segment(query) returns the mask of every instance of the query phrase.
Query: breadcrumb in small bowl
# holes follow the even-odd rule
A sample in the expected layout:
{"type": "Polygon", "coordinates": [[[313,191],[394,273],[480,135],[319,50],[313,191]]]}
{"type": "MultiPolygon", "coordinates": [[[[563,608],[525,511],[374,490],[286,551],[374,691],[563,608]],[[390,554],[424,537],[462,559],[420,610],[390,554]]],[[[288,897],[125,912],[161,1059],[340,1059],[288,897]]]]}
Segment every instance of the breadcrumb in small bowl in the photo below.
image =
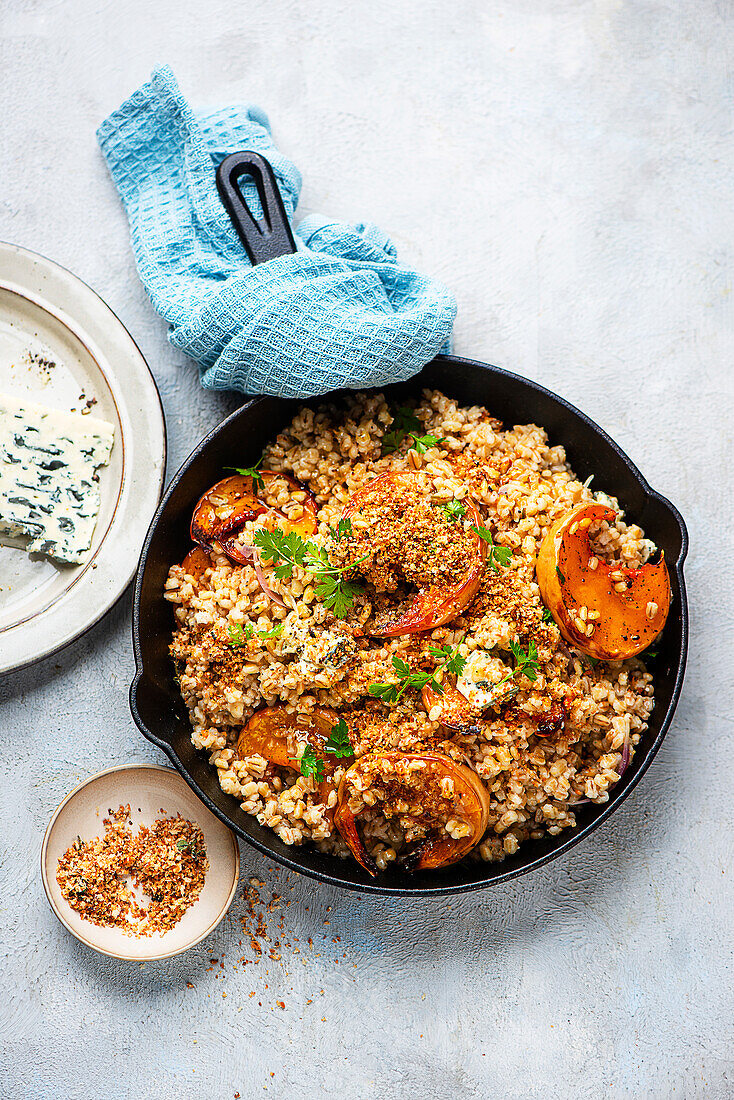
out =
{"type": "Polygon", "coordinates": [[[217,927],[232,904],[239,877],[239,850],[235,835],[203,805],[175,770],[152,764],[126,764],[102,771],[79,784],[62,802],[50,820],[41,848],[41,872],[44,889],[54,913],[69,932],[93,950],[122,960],[143,961],[173,957],[200,942],[217,927]]]}

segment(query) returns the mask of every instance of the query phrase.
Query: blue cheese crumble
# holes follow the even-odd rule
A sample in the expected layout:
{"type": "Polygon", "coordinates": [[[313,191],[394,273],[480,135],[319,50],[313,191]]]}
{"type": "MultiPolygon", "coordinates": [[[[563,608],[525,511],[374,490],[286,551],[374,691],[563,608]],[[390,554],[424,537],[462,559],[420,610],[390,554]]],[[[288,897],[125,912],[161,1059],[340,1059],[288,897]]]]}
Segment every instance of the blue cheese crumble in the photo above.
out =
{"type": "Polygon", "coordinates": [[[0,535],[29,537],[28,552],[44,553],[61,562],[80,564],[90,546],[100,507],[100,494],[95,470],[109,462],[114,436],[113,426],[105,421],[81,414],[69,413],[22,401],[0,393],[0,535]]]}

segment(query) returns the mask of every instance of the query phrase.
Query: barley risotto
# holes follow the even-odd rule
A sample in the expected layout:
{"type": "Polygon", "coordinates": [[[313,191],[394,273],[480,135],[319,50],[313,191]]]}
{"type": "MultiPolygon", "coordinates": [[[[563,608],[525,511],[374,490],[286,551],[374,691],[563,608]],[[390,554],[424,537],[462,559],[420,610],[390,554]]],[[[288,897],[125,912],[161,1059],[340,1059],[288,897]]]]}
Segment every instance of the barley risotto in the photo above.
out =
{"type": "Polygon", "coordinates": [[[543,428],[530,424],[507,428],[482,407],[460,407],[439,391],[426,391],[417,405],[390,407],[382,394],[355,394],[342,403],[302,409],[253,467],[222,471],[222,480],[207,490],[194,511],[191,528],[195,548],[169,572],[165,594],[176,612],[171,649],[196,748],[207,752],[223,789],[287,844],[313,843],[323,852],[356,859],[373,876],[395,861],[405,870],[440,868],[463,858],[499,861],[526,842],[575,826],[577,806],[606,801],[634,753],[653,707],[653,680],[642,659],[664,626],[671,594],[665,562],[638,526],[627,523],[615,500],[575,477],[561,445],[550,445],[543,428]]]}

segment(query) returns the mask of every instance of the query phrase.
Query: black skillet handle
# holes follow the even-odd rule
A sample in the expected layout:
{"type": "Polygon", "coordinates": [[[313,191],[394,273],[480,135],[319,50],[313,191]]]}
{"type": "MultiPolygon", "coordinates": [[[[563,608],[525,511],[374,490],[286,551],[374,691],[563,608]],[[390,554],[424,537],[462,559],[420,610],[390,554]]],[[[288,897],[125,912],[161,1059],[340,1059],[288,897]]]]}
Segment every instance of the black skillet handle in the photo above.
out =
{"type": "Polygon", "coordinates": [[[244,247],[253,265],[265,262],[280,256],[295,253],[297,249],[272,167],[264,157],[252,151],[241,151],[229,155],[221,162],[216,174],[216,182],[221,200],[244,247]],[[244,175],[250,176],[255,182],[264,216],[259,221],[255,218],[246,203],[237,182],[244,175]]]}

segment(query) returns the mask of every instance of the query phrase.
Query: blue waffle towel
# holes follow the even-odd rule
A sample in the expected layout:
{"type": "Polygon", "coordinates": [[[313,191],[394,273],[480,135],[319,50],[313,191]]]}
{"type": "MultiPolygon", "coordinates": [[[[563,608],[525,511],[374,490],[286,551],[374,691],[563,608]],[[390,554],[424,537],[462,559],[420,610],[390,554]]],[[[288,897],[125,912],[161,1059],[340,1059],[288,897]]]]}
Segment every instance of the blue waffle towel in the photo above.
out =
{"type": "MultiPolygon", "coordinates": [[[[217,194],[214,169],[228,153],[245,149],[263,154],[273,166],[289,218],[293,218],[301,186],[300,172],[274,145],[267,116],[257,107],[237,104],[208,114],[195,114],[183,97],[171,70],[164,66],[100,126],[97,137],[129,217],[132,244],[140,276],[158,313],[171,325],[169,341],[200,363],[202,385],[208,388],[304,398],[339,388],[373,387],[408,378],[434,357],[449,340],[456,311],[455,299],[443,285],[397,264],[394,245],[372,224],[349,226],[319,217],[307,217],[296,229],[297,253],[252,266],[217,194]]],[[[259,209],[254,184],[249,180],[243,192],[253,211],[259,209]]]]}

